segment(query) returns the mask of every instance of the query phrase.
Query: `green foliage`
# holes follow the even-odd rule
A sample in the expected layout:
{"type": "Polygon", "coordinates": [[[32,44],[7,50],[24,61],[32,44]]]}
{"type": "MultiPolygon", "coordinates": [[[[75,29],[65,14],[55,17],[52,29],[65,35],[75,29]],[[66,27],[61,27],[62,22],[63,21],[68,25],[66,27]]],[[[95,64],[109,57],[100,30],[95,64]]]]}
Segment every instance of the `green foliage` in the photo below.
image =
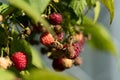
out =
{"type": "Polygon", "coordinates": [[[88,8],[90,8],[94,6],[96,2],[97,1],[99,0],[86,0],[88,8]]]}
{"type": "Polygon", "coordinates": [[[25,76],[26,79],[24,80],[39,80],[37,79],[42,80],[49,80],[47,79],[52,80],[76,80],[74,78],[70,76],[60,75],[60,74],[56,72],[52,72],[47,70],[43,70],[33,69],[33,70],[29,72],[32,73],[28,76],[27,77],[25,76]]]}
{"type": "Polygon", "coordinates": [[[96,5],[94,8],[94,24],[96,22],[99,17],[100,11],[100,2],[98,1],[97,0],[96,5]]]}
{"type": "Polygon", "coordinates": [[[84,34],[91,34],[92,38],[91,38],[90,42],[94,47],[105,51],[105,50],[112,53],[112,54],[116,56],[117,54],[116,53],[116,49],[113,42],[111,37],[110,36],[109,32],[101,25],[92,23],[92,20],[88,18],[85,18],[83,24],[82,25],[84,28],[84,34]]]}
{"type": "Polygon", "coordinates": [[[8,6],[8,5],[1,2],[0,3],[0,12],[1,14],[3,10],[4,11],[8,6]]]}
{"type": "Polygon", "coordinates": [[[72,0],[70,4],[70,6],[78,17],[80,17],[85,9],[86,5],[86,1],[84,0],[72,0]]]}
{"type": "Polygon", "coordinates": [[[114,16],[114,0],[101,0],[101,1],[106,7],[110,13],[110,25],[112,23],[114,16]]]}
{"type": "Polygon", "coordinates": [[[32,55],[32,64],[36,66],[38,68],[43,68],[42,61],[41,61],[39,53],[38,53],[34,47],[30,46],[32,55]]]}
{"type": "Polygon", "coordinates": [[[40,14],[43,13],[47,6],[50,1],[51,0],[29,0],[29,3],[33,9],[39,12],[40,14]]]}
{"type": "MultiPolygon", "coordinates": [[[[50,33],[54,34],[54,33],[49,26],[49,25],[46,20],[45,20],[41,17],[41,13],[40,14],[38,9],[34,9],[33,6],[30,5],[30,4],[23,0],[8,0],[11,5],[16,6],[14,7],[21,9],[19,10],[24,10],[25,13],[31,18],[32,18],[33,22],[34,20],[36,24],[41,23],[46,26],[43,27],[47,27],[46,28],[50,33]]],[[[41,10],[40,11],[42,11],[42,9],[43,9],[48,5],[46,4],[42,5],[40,4],[42,3],[38,4],[38,6],[41,5],[40,8],[41,10]]],[[[44,0],[45,1],[47,0],[44,0]]],[[[38,3],[39,3],[39,2],[38,1],[38,3]]],[[[35,5],[34,4],[34,6],[35,6],[35,5]]],[[[42,0],[41,0],[41,1],[42,1],[42,0]]]]}
{"type": "Polygon", "coordinates": [[[16,77],[15,74],[9,71],[4,70],[0,69],[0,79],[3,80],[15,80],[16,77]]]}

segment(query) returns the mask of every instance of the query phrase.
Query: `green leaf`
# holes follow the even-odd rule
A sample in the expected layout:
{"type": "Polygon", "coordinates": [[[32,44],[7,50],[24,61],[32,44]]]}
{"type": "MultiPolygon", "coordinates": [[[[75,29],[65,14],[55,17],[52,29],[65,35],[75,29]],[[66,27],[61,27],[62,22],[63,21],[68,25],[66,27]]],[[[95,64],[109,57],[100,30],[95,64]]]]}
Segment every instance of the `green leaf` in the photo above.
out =
{"type": "Polygon", "coordinates": [[[30,75],[26,77],[28,78],[25,80],[74,80],[76,79],[72,79],[74,78],[70,76],[61,75],[63,74],[58,74],[57,72],[53,72],[45,70],[41,70],[33,69],[30,73],[30,75]]]}
{"type": "Polygon", "coordinates": [[[84,28],[84,34],[87,34],[85,35],[90,34],[91,34],[92,38],[91,37],[90,43],[96,48],[106,51],[110,52],[114,55],[116,56],[117,54],[115,46],[109,32],[104,28],[106,27],[102,27],[104,26],[98,24],[94,24],[92,20],[87,18],[84,18],[84,23],[82,25],[84,28]]]}
{"type": "Polygon", "coordinates": [[[94,6],[97,0],[86,0],[87,4],[89,8],[89,9],[93,6],[94,6]]]}
{"type": "Polygon", "coordinates": [[[94,22],[95,24],[98,18],[100,13],[100,8],[101,10],[100,6],[100,2],[98,1],[97,0],[96,5],[94,8],[94,22]]]}
{"type": "Polygon", "coordinates": [[[15,80],[16,77],[15,76],[12,72],[5,70],[0,69],[0,80],[15,80]]]}
{"type": "Polygon", "coordinates": [[[50,1],[51,0],[29,0],[30,5],[34,8],[33,9],[37,10],[40,14],[43,13],[47,6],[50,1]]]}
{"type": "MultiPolygon", "coordinates": [[[[24,0],[8,0],[10,4],[19,9],[24,11],[28,17],[29,16],[33,21],[35,21],[36,24],[41,23],[45,26],[43,27],[46,27],[47,31],[54,35],[55,35],[55,34],[51,28],[50,29],[49,25],[46,20],[42,18],[40,13],[38,12],[40,11],[35,11],[38,9],[34,9],[29,3],[24,0]]],[[[38,5],[37,3],[36,5],[38,5]]],[[[46,0],[44,0],[44,1],[45,1],[46,0]]],[[[40,5],[39,4],[39,6],[40,6],[40,5]]]]}
{"type": "Polygon", "coordinates": [[[114,0],[101,0],[101,1],[106,7],[110,13],[110,25],[112,23],[114,16],[114,0]]]}
{"type": "Polygon", "coordinates": [[[8,7],[8,5],[1,2],[0,3],[0,13],[8,7]]]}
{"type": "Polygon", "coordinates": [[[8,0],[10,4],[21,10],[22,10],[30,17],[36,22],[39,22],[40,15],[38,11],[35,10],[37,9],[33,9],[30,5],[29,3],[24,0],[8,0]]]}
{"type": "Polygon", "coordinates": [[[86,0],[73,0],[69,3],[71,4],[69,5],[73,10],[78,17],[81,17],[81,15],[83,12],[86,6],[86,0]]]}
{"type": "Polygon", "coordinates": [[[34,65],[38,68],[42,68],[43,67],[42,64],[42,60],[41,62],[40,56],[36,49],[34,47],[30,46],[32,55],[32,64],[34,65]]]}

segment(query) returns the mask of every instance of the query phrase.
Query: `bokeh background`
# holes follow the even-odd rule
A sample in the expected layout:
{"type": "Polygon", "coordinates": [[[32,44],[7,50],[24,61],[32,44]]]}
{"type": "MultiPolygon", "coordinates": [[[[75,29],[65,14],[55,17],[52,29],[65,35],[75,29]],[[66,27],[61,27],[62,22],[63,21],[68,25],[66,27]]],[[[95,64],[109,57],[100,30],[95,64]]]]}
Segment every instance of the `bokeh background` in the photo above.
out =
{"type": "MultiPolygon", "coordinates": [[[[109,53],[104,51],[98,50],[95,49],[88,45],[87,43],[85,44],[83,52],[82,51],[81,55],[83,59],[83,64],[80,64],[82,65],[75,67],[74,65],[72,68],[68,69],[63,72],[60,73],[62,74],[66,74],[70,75],[74,77],[78,80],[120,80],[120,29],[119,31],[120,27],[120,4],[119,6],[120,0],[114,0],[115,2],[115,14],[114,19],[111,25],[109,23],[109,13],[107,9],[106,10],[105,6],[101,5],[101,11],[100,16],[98,20],[98,22],[104,25],[109,32],[112,38],[113,38],[113,42],[115,43],[117,49],[118,55],[119,56],[115,57],[109,53]]],[[[49,59],[48,59],[46,55],[41,55],[42,60],[43,60],[45,65],[49,67],[50,69],[54,71],[52,68],[51,63],[53,62],[49,59]]],[[[41,46],[36,45],[38,46],[34,46],[39,52],[41,46]]],[[[87,14],[92,17],[93,15],[92,11],[91,11],[87,14]]],[[[5,2],[6,4],[7,0],[0,0],[0,2],[5,2]]],[[[36,37],[37,40],[40,37],[36,37]]]]}

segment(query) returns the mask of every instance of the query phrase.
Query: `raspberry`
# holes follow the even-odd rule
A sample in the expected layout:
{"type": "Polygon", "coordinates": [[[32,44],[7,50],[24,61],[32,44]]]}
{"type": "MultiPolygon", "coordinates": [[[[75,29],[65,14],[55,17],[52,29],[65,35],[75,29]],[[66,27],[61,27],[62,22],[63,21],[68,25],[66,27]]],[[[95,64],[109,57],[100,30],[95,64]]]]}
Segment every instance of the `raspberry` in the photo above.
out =
{"type": "Polygon", "coordinates": [[[62,32],[58,34],[57,35],[57,39],[58,41],[62,41],[64,37],[64,33],[62,32]]]}
{"type": "Polygon", "coordinates": [[[71,67],[73,63],[73,60],[63,57],[62,58],[56,59],[54,59],[52,64],[53,68],[57,71],[62,71],[66,69],[71,67]]]}
{"type": "Polygon", "coordinates": [[[54,14],[50,14],[49,18],[51,23],[52,24],[56,25],[61,23],[62,21],[62,15],[58,13],[52,13],[54,14]]]}
{"type": "Polygon", "coordinates": [[[81,47],[80,44],[77,42],[72,44],[74,48],[75,54],[73,58],[74,58],[78,57],[82,49],[82,45],[81,47]]]}
{"type": "Polygon", "coordinates": [[[54,42],[54,38],[53,37],[50,33],[46,32],[46,33],[41,34],[40,39],[40,41],[42,44],[47,46],[54,42]]]}
{"type": "Polygon", "coordinates": [[[74,47],[71,45],[65,45],[63,49],[65,48],[66,53],[65,54],[67,58],[73,59],[74,58],[76,53],[75,52],[74,47]]]}
{"type": "Polygon", "coordinates": [[[66,57],[70,58],[71,59],[76,59],[74,58],[78,57],[82,50],[84,43],[84,39],[82,40],[81,41],[72,43],[72,45],[70,45],[66,44],[64,47],[64,48],[66,52],[66,57]]]}
{"type": "Polygon", "coordinates": [[[25,69],[27,65],[28,61],[26,54],[23,52],[15,52],[12,56],[12,60],[16,69],[20,70],[20,71],[25,69]]]}

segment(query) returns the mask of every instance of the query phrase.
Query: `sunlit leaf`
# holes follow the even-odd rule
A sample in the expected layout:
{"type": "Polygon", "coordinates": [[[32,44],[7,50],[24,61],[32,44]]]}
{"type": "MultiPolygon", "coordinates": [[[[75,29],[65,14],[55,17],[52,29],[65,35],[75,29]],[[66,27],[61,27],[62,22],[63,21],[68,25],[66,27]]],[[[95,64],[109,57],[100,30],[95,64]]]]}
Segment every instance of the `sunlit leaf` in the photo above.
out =
{"type": "Polygon", "coordinates": [[[0,68],[0,80],[15,80],[16,77],[15,76],[12,72],[5,70],[1,70],[0,68]]]}
{"type": "Polygon", "coordinates": [[[114,55],[117,55],[115,46],[111,37],[109,33],[105,28],[106,27],[101,26],[103,25],[95,24],[91,21],[93,20],[91,20],[87,18],[87,20],[85,17],[84,22],[82,26],[84,27],[84,34],[91,34],[92,38],[90,41],[91,44],[96,48],[106,51],[110,52],[114,55]]]}
{"type": "Polygon", "coordinates": [[[87,5],[85,0],[72,0],[70,4],[70,6],[78,17],[80,17],[84,10],[86,5],[87,5]]]}
{"type": "Polygon", "coordinates": [[[50,1],[51,0],[29,0],[30,5],[34,8],[33,9],[37,10],[40,14],[43,13],[43,12],[47,6],[50,1]]]}
{"type": "MultiPolygon", "coordinates": [[[[38,10],[34,9],[31,5],[24,0],[8,0],[10,4],[21,10],[23,10],[26,14],[28,16],[32,19],[34,19],[32,20],[36,22],[36,24],[41,23],[45,26],[43,27],[46,27],[47,31],[54,35],[55,34],[51,28],[50,29],[49,25],[46,20],[42,18],[38,10]]],[[[41,6],[41,5],[36,4],[36,5],[41,6]]],[[[41,0],[44,1],[45,1],[45,0],[41,0]]],[[[46,0],[46,1],[47,4],[47,0],[46,0]]],[[[42,3],[44,4],[43,1],[42,3]]],[[[45,7],[44,6],[44,8],[45,8],[45,7]]]]}
{"type": "Polygon", "coordinates": [[[66,76],[58,73],[57,72],[53,72],[45,70],[40,70],[34,69],[30,72],[30,74],[27,79],[26,77],[26,80],[77,80],[75,79],[74,78],[70,76],[66,76]]]}
{"type": "Polygon", "coordinates": [[[86,0],[88,8],[89,7],[90,9],[94,4],[95,6],[95,4],[97,0],[86,0]]]}
{"type": "Polygon", "coordinates": [[[36,66],[38,68],[42,68],[43,66],[42,67],[42,62],[40,58],[40,56],[36,49],[35,48],[31,46],[30,49],[31,47],[32,59],[32,64],[36,66]]]}
{"type": "Polygon", "coordinates": [[[94,24],[96,22],[99,16],[100,12],[100,2],[98,1],[97,0],[96,5],[94,8],[94,24]]]}
{"type": "Polygon", "coordinates": [[[0,3],[0,13],[8,7],[8,5],[1,2],[0,3]]]}
{"type": "Polygon", "coordinates": [[[101,0],[101,1],[106,7],[110,13],[110,22],[111,24],[114,17],[114,0],[101,0]]]}

